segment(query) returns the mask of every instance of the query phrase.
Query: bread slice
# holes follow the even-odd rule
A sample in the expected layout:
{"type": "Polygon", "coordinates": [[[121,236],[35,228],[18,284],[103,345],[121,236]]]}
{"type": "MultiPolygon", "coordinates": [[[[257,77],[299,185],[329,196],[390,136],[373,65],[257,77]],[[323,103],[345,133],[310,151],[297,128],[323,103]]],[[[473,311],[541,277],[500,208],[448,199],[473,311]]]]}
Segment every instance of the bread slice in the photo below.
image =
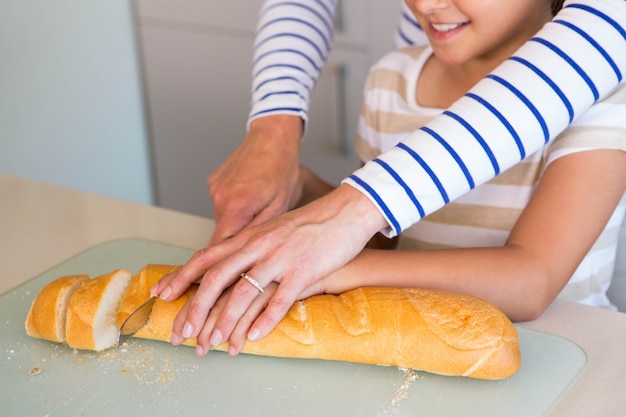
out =
{"type": "Polygon", "coordinates": [[[170,273],[180,269],[180,265],[147,264],[133,278],[124,292],[120,304],[117,314],[117,327],[120,328],[123,322],[142,304],[150,298],[150,290],[152,286],[158,282],[161,278],[170,273]]]}
{"type": "Polygon", "coordinates": [[[81,274],[61,277],[51,282],[42,288],[36,298],[31,305],[25,324],[26,331],[29,336],[48,340],[56,342],[65,342],[66,338],[66,317],[67,307],[71,296],[81,285],[81,284],[89,279],[88,275],[81,274]]]}
{"type": "Polygon", "coordinates": [[[67,311],[66,326],[66,342],[72,348],[100,351],[116,345],[118,338],[118,331],[116,317],[121,298],[133,275],[128,270],[120,269],[84,282],[74,293],[70,299],[67,311]]]}

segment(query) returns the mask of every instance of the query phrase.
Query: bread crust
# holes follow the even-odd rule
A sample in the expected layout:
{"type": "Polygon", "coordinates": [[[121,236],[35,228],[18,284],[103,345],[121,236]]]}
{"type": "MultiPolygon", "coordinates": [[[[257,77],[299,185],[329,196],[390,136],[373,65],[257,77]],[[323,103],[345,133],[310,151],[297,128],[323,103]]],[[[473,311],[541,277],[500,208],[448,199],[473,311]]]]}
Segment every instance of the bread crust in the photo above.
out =
{"type": "Polygon", "coordinates": [[[66,342],[71,348],[100,351],[115,345],[117,337],[111,337],[117,334],[117,329],[115,318],[122,292],[117,295],[116,300],[108,300],[112,296],[108,290],[114,286],[120,285],[126,288],[132,276],[128,270],[119,269],[84,282],[73,294],[68,305],[66,320],[66,342]],[[104,309],[111,311],[102,311],[104,309]]]}
{"type": "MultiPolygon", "coordinates": [[[[516,373],[521,363],[518,335],[514,326],[502,312],[490,304],[474,297],[441,291],[416,289],[374,288],[360,288],[338,295],[317,295],[295,303],[285,317],[267,337],[257,342],[247,341],[241,353],[284,357],[325,359],[410,368],[444,375],[463,376],[482,379],[504,379],[516,373]]],[[[147,324],[136,333],[135,337],[169,341],[174,318],[196,288],[192,288],[175,302],[156,301],[147,324]]],[[[188,339],[183,343],[195,347],[196,339],[188,339]]],[[[227,351],[228,345],[224,344],[213,349],[227,351]]]]}
{"type": "Polygon", "coordinates": [[[150,298],[150,288],[166,275],[180,269],[181,265],[148,264],[141,269],[133,278],[126,289],[121,300],[116,319],[119,329],[126,319],[141,305],[150,298]]]}
{"type": "MultiPolygon", "coordinates": [[[[295,303],[274,330],[265,338],[257,342],[247,341],[241,352],[256,355],[334,360],[410,368],[440,374],[485,379],[503,379],[515,374],[522,363],[517,331],[509,319],[496,307],[476,297],[436,290],[370,287],[352,290],[339,295],[316,295],[295,303]]],[[[70,347],[100,351],[113,345],[95,329],[102,329],[103,323],[97,323],[103,298],[109,297],[110,322],[104,324],[116,334],[119,322],[149,297],[150,287],[166,274],[175,271],[180,266],[152,264],[145,267],[132,280],[129,271],[120,270],[89,280],[84,276],[71,279],[81,280],[80,287],[73,292],[67,308],[66,327],[66,342],[70,347]],[[123,290],[109,291],[114,280],[125,281],[123,290]]],[[[169,342],[174,319],[198,286],[192,285],[182,296],[172,302],[156,299],[147,323],[133,336],[169,342]]],[[[32,306],[26,323],[28,335],[62,341],[55,333],[50,304],[55,298],[54,292],[66,287],[70,278],[66,277],[46,285],[32,306]],[[32,330],[34,321],[39,321],[39,331],[32,330]]],[[[195,347],[196,339],[187,339],[183,343],[195,347]]],[[[213,348],[227,352],[228,343],[213,348]]]]}
{"type": "Polygon", "coordinates": [[[31,305],[25,324],[26,331],[29,336],[48,340],[56,342],[65,342],[66,338],[65,318],[68,303],[71,296],[78,288],[81,284],[89,279],[89,275],[82,274],[61,277],[49,283],[42,288],[31,305]]]}

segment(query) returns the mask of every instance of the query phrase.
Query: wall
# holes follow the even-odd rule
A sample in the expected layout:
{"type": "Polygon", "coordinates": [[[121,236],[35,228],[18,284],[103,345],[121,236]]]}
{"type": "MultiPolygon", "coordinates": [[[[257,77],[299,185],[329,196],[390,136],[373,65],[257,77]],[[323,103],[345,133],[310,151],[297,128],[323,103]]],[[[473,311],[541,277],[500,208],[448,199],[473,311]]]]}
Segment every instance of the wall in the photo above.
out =
{"type": "Polygon", "coordinates": [[[150,158],[144,115],[131,3],[124,0],[54,0],[3,0],[0,4],[0,171],[11,174],[143,203],[153,203],[150,158]]]}

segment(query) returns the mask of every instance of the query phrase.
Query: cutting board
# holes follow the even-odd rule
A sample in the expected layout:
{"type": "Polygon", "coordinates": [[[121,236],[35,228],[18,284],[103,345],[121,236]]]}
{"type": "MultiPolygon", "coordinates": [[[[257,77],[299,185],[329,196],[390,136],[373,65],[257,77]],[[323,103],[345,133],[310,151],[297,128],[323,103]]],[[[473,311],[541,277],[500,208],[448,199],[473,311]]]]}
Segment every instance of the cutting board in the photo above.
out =
{"type": "Polygon", "coordinates": [[[152,416],[298,416],[438,416],[490,416],[527,417],[548,415],[585,370],[586,354],[576,344],[557,336],[517,326],[523,359],[520,371],[511,378],[501,381],[485,381],[459,377],[448,377],[399,368],[318,360],[277,358],[242,355],[233,358],[222,352],[212,352],[205,357],[197,357],[193,348],[147,340],[133,339],[125,346],[100,353],[74,350],[64,345],[31,338],[25,334],[24,323],[30,304],[42,286],[59,276],[88,272],[92,277],[121,267],[135,272],[148,263],[180,264],[190,257],[192,250],[144,240],[125,239],[107,242],[88,249],[0,297],[1,336],[0,343],[0,414],[5,417],[76,416],[152,416]]]}

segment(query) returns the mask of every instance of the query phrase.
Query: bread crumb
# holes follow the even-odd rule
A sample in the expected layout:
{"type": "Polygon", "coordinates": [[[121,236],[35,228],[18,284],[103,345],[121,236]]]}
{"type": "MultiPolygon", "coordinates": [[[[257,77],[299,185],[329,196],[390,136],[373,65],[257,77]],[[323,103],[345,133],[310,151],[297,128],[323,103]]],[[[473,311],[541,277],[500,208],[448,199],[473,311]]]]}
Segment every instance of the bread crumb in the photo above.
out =
{"type": "Polygon", "coordinates": [[[398,403],[400,401],[406,398],[408,398],[408,395],[406,391],[398,391],[394,396],[391,401],[391,404],[394,405],[398,403]]]}
{"type": "Polygon", "coordinates": [[[415,380],[419,378],[419,376],[416,371],[408,368],[397,368],[404,374],[405,378],[401,386],[400,386],[391,400],[391,405],[395,405],[404,399],[408,397],[408,390],[415,380]]]}
{"type": "Polygon", "coordinates": [[[34,368],[29,371],[29,375],[36,375],[40,373],[41,372],[41,368],[36,367],[34,368]]]}
{"type": "Polygon", "coordinates": [[[123,374],[125,374],[129,371],[126,369],[122,369],[121,372],[123,374]]]}
{"type": "Polygon", "coordinates": [[[81,357],[77,358],[76,359],[76,363],[80,364],[81,363],[83,362],[83,358],[81,357]]]}

